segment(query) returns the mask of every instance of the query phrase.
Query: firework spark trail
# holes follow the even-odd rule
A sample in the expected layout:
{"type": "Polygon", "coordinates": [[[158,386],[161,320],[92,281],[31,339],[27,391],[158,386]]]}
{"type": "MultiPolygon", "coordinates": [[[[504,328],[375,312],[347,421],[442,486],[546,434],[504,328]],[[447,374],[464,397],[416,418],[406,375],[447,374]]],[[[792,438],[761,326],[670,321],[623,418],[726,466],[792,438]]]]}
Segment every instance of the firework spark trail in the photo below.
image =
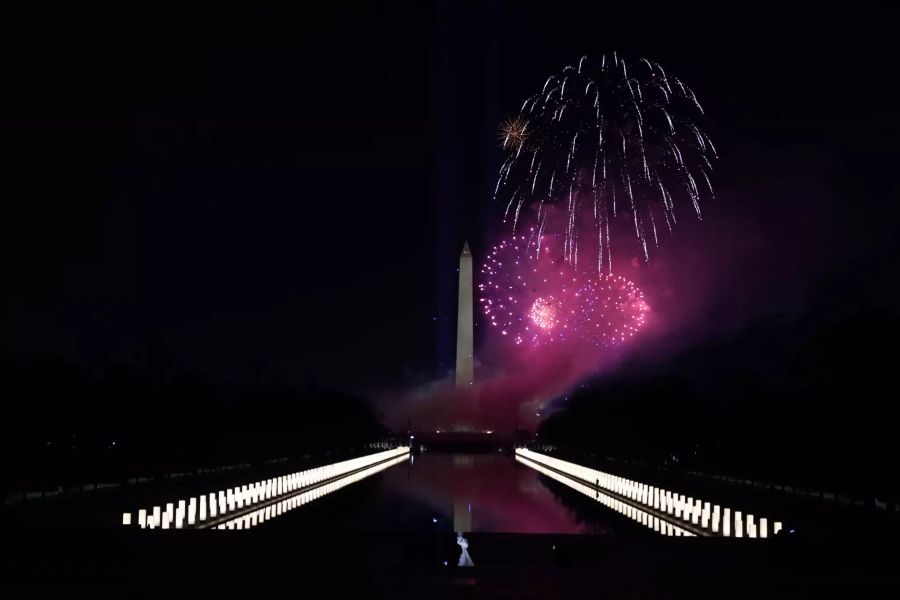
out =
{"type": "Polygon", "coordinates": [[[500,170],[495,195],[507,201],[504,221],[508,220],[513,200],[517,202],[513,231],[523,217],[534,219],[528,224],[547,229],[545,234],[561,234],[565,239],[565,260],[573,264],[578,258],[576,232],[584,233],[581,194],[592,193],[594,209],[591,226],[597,228],[597,271],[611,274],[609,223],[618,216],[617,195],[625,195],[645,261],[650,259],[649,245],[658,246],[660,241],[654,212],[659,211],[669,232],[677,222],[675,197],[686,196],[699,220],[703,196],[715,197],[711,180],[712,161],[718,157],[714,144],[697,123],[704,111],[693,91],[680,79],[668,75],[662,66],[645,58],[630,66],[614,52],[610,57],[603,55],[598,67],[586,57],[547,79],[539,93],[523,101],[519,114],[505,121],[499,134],[508,156],[500,170]],[[546,208],[562,203],[564,193],[568,214],[564,224],[547,221],[546,208]],[[705,184],[702,194],[696,180],[700,176],[705,184]]]}
{"type": "Polygon", "coordinates": [[[482,280],[479,284],[479,303],[489,326],[517,346],[540,347],[552,344],[587,343],[593,346],[606,348],[620,345],[636,334],[644,324],[650,310],[641,292],[634,284],[622,277],[608,275],[586,276],[559,258],[565,241],[556,236],[543,236],[532,228],[528,235],[517,235],[496,245],[489,253],[481,270],[482,280]]]}

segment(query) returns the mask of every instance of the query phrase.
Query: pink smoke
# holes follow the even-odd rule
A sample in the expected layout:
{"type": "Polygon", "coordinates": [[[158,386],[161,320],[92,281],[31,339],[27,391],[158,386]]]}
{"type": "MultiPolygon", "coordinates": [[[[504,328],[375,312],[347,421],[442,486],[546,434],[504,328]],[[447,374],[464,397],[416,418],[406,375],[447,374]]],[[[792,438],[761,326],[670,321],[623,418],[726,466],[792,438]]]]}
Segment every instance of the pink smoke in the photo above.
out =
{"type": "Polygon", "coordinates": [[[413,419],[416,428],[483,429],[511,430],[516,423],[519,428],[533,429],[543,414],[548,402],[563,395],[586,378],[613,368],[628,351],[652,317],[650,308],[639,289],[622,277],[598,273],[596,263],[591,264],[586,250],[580,271],[563,257],[565,244],[557,237],[539,236],[531,228],[529,236],[507,237],[482,257],[476,270],[476,322],[483,335],[475,354],[481,359],[476,371],[476,384],[457,389],[451,377],[405,395],[404,401],[393,405],[393,413],[401,420],[404,412],[413,419]]]}
{"type": "Polygon", "coordinates": [[[546,403],[568,391],[585,378],[612,366],[614,360],[609,351],[602,355],[594,345],[582,344],[559,345],[523,354],[508,354],[500,366],[492,369],[484,367],[477,371],[475,384],[466,388],[456,388],[450,379],[436,384],[412,403],[413,419],[419,427],[430,429],[434,427],[511,430],[515,422],[520,428],[533,430],[546,403]]]}

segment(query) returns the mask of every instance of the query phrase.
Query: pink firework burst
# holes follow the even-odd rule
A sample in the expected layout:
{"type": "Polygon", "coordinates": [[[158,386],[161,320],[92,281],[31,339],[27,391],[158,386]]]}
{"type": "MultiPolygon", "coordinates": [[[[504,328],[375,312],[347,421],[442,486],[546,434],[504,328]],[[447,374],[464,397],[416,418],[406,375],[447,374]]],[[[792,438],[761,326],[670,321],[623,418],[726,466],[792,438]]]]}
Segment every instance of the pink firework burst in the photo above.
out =
{"type": "Polygon", "coordinates": [[[530,317],[533,323],[540,328],[546,330],[554,329],[560,322],[560,314],[562,310],[561,303],[552,296],[545,297],[538,297],[532,305],[530,312],[530,317]]]}
{"type": "Polygon", "coordinates": [[[557,236],[538,236],[533,230],[527,235],[515,236],[496,245],[489,253],[481,271],[482,280],[479,286],[481,308],[489,327],[518,345],[541,346],[549,344],[582,341],[601,347],[614,347],[626,342],[638,332],[645,323],[650,309],[641,292],[634,283],[620,276],[579,273],[565,260],[557,236]]]}

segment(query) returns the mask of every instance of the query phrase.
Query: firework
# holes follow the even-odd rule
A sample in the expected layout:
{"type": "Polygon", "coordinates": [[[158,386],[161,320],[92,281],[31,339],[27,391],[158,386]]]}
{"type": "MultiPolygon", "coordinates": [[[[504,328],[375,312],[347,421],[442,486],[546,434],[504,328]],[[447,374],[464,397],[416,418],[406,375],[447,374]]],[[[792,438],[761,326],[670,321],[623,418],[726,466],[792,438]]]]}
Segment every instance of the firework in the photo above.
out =
{"type": "Polygon", "coordinates": [[[596,272],[612,274],[610,232],[611,222],[625,212],[640,243],[645,260],[649,260],[649,245],[658,245],[661,230],[671,231],[676,222],[676,200],[687,198],[697,218],[701,218],[700,203],[702,194],[712,195],[711,172],[716,153],[712,140],[696,124],[704,112],[693,91],[678,78],[667,74],[659,64],[643,59],[631,66],[615,54],[602,57],[598,64],[590,64],[584,56],[576,67],[569,66],[547,80],[541,91],[525,101],[518,115],[507,120],[501,128],[502,145],[507,154],[499,174],[494,196],[505,204],[504,221],[511,222],[514,236],[525,214],[539,231],[560,234],[564,240],[563,257],[567,263],[577,264],[579,245],[596,249],[596,272]]]}
{"type": "Polygon", "coordinates": [[[499,136],[503,149],[510,150],[520,151],[527,138],[527,121],[517,117],[515,118],[508,118],[501,126],[499,136]]]}
{"type": "Polygon", "coordinates": [[[489,327],[516,345],[537,346],[574,341],[584,341],[599,347],[617,346],[631,338],[644,324],[649,310],[641,292],[634,284],[622,277],[610,275],[580,274],[561,258],[560,237],[552,235],[539,236],[533,228],[525,235],[515,236],[496,245],[490,252],[481,270],[480,305],[489,327]],[[542,250],[534,251],[539,243],[542,250]]]}
{"type": "Polygon", "coordinates": [[[530,315],[531,322],[540,329],[548,331],[560,326],[563,307],[561,302],[557,300],[552,296],[546,297],[538,297],[531,305],[530,315]]]}

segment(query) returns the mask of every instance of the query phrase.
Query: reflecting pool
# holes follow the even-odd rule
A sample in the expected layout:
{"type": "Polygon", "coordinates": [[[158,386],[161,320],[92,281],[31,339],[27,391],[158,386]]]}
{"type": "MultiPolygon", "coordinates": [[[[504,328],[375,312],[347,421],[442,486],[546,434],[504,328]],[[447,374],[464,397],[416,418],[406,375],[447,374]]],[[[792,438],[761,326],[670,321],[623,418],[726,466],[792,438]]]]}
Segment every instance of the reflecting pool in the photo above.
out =
{"type": "Polygon", "coordinates": [[[303,505],[299,509],[286,511],[276,519],[268,519],[258,525],[265,527],[297,527],[307,531],[465,531],[503,533],[582,533],[603,534],[626,530],[651,532],[612,510],[506,454],[462,454],[422,453],[408,458],[303,505]]]}

